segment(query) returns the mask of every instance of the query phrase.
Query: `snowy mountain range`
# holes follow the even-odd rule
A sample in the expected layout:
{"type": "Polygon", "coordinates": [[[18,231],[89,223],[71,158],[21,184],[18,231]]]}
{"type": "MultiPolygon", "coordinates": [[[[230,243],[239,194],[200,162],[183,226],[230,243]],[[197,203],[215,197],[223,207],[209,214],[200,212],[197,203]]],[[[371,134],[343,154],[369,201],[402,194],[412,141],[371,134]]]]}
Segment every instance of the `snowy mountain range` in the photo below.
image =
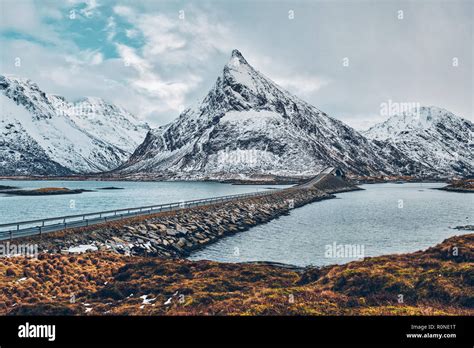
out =
{"type": "Polygon", "coordinates": [[[235,50],[213,87],[202,101],[193,107],[186,110],[172,123],[149,132],[144,141],[133,154],[128,162],[119,168],[119,172],[124,174],[139,173],[167,173],[171,176],[175,174],[190,177],[212,177],[221,178],[234,175],[272,174],[277,175],[313,175],[328,165],[337,166],[358,174],[399,173],[409,173],[420,168],[418,163],[404,156],[394,147],[382,147],[368,140],[358,132],[336,119],[331,117],[280,87],[252,67],[239,51],[235,50]]]}
{"type": "Polygon", "coordinates": [[[11,76],[0,76],[0,175],[65,175],[77,173],[91,173],[111,170],[123,163],[143,139],[150,128],[146,123],[138,120],[124,109],[106,102],[98,98],[85,98],[75,102],[69,102],[63,97],[44,93],[35,83],[30,80],[11,76]]]}
{"type": "Polygon", "coordinates": [[[63,97],[47,94],[30,80],[0,75],[0,175],[65,175],[77,173],[90,173],[111,172],[121,175],[148,175],[167,178],[200,179],[242,178],[261,175],[300,176],[314,175],[327,166],[340,167],[351,173],[363,175],[397,174],[454,175],[472,175],[474,169],[473,142],[473,124],[443,109],[435,107],[422,107],[415,113],[402,113],[361,133],[288,92],[252,67],[238,50],[234,50],[229,61],[207,95],[195,105],[183,111],[175,121],[154,130],[123,109],[98,98],[84,98],[76,102],[69,102],[63,97]]]}
{"type": "Polygon", "coordinates": [[[432,106],[424,107],[390,117],[387,121],[374,126],[362,134],[382,146],[392,146],[411,159],[422,164],[428,173],[439,173],[446,174],[455,173],[461,175],[472,175],[474,171],[474,126],[472,122],[461,118],[442,108],[432,106]]]}

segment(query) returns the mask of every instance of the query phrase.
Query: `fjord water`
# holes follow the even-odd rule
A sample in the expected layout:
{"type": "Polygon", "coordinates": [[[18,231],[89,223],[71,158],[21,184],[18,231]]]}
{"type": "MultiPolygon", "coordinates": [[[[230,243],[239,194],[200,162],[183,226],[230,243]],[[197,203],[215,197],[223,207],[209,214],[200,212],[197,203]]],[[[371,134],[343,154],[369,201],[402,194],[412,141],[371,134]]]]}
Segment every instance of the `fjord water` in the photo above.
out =
{"type": "MultiPolygon", "coordinates": [[[[407,184],[383,184],[361,185],[364,190],[337,194],[337,198],[314,203],[290,211],[290,214],[234,235],[226,237],[193,253],[190,258],[194,260],[207,259],[225,262],[266,261],[279,262],[303,266],[308,265],[322,265],[348,262],[355,259],[350,257],[326,257],[327,246],[342,245],[363,246],[364,256],[375,256],[385,254],[411,252],[432,246],[453,235],[468,233],[451,227],[474,224],[474,195],[432,189],[446,185],[439,183],[407,184]]],[[[210,182],[111,182],[83,181],[13,181],[1,180],[0,185],[16,186],[25,189],[48,187],[66,187],[72,189],[88,189],[94,191],[78,194],[47,196],[13,196],[0,194],[0,224],[4,223],[133,207],[265,190],[274,187],[282,188],[287,186],[253,185],[234,185],[210,182]],[[101,190],[105,187],[119,187],[123,190],[101,190]]]]}
{"type": "Polygon", "coordinates": [[[175,202],[244,193],[266,190],[273,187],[283,188],[288,186],[254,185],[250,186],[242,185],[235,185],[212,182],[145,182],[83,181],[30,181],[0,180],[0,185],[17,187],[23,189],[32,189],[48,187],[65,187],[71,189],[85,189],[94,191],[76,194],[41,196],[17,196],[0,194],[0,224],[5,223],[95,212],[125,208],[131,208],[150,205],[175,202]],[[120,190],[104,190],[105,187],[113,187],[124,188],[120,190]]]}
{"type": "Polygon", "coordinates": [[[195,260],[205,259],[226,262],[267,261],[278,262],[302,266],[313,265],[317,266],[347,262],[357,259],[352,257],[332,257],[327,251],[334,251],[334,245],[349,245],[364,251],[364,256],[376,256],[386,254],[412,252],[432,246],[451,236],[470,232],[452,229],[456,226],[474,224],[474,195],[467,193],[456,193],[432,189],[446,185],[438,183],[418,183],[394,184],[382,184],[360,185],[366,190],[336,194],[337,198],[314,203],[292,210],[290,214],[243,232],[227,237],[192,254],[190,259],[195,260]]]}

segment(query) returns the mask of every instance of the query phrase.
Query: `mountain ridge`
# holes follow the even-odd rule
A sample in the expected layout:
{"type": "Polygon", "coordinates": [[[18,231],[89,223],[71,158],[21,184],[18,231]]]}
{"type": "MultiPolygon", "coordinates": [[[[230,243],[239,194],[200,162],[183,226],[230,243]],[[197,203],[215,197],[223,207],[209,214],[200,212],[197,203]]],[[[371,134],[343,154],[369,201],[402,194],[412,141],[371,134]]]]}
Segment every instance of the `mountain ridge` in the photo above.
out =
{"type": "Polygon", "coordinates": [[[357,175],[417,175],[434,176],[471,175],[474,170],[473,145],[473,124],[442,108],[431,106],[393,116],[365,131],[359,132],[284,89],[250,65],[239,50],[233,50],[230,57],[206,95],[197,103],[183,111],[174,121],[153,129],[121,107],[110,103],[99,97],[83,97],[71,102],[62,96],[44,93],[35,82],[25,78],[0,75],[0,100],[1,104],[0,175],[66,175],[88,173],[110,173],[114,175],[148,175],[166,178],[191,179],[244,179],[250,176],[268,175],[297,177],[314,175],[327,166],[335,166],[357,175]]]}
{"type": "Polygon", "coordinates": [[[135,120],[125,110],[111,104],[98,104],[93,107],[90,100],[70,104],[64,97],[45,93],[31,80],[11,75],[0,75],[0,97],[1,107],[0,130],[2,137],[0,144],[1,164],[0,175],[66,175],[78,173],[93,173],[114,169],[127,159],[130,154],[142,139],[138,138],[139,133],[144,133],[149,130],[148,125],[135,120]],[[113,137],[117,141],[111,141],[113,137]]]}
{"type": "Polygon", "coordinates": [[[411,159],[424,165],[427,171],[439,172],[443,174],[455,173],[463,176],[471,175],[474,171],[474,145],[473,141],[474,124],[468,120],[460,117],[445,109],[434,106],[424,106],[417,109],[392,116],[385,121],[375,125],[363,133],[369,139],[380,142],[381,146],[390,146],[394,147],[411,159]]]}
{"type": "Polygon", "coordinates": [[[155,131],[151,131],[126,163],[118,168],[117,172],[126,174],[166,172],[170,175],[184,175],[190,177],[221,177],[236,175],[272,174],[279,175],[314,175],[327,165],[338,166],[360,174],[369,175],[378,173],[409,172],[416,163],[402,156],[394,149],[388,151],[369,141],[355,130],[285,90],[252,67],[238,50],[234,50],[215,83],[200,103],[182,112],[177,119],[155,131]]]}

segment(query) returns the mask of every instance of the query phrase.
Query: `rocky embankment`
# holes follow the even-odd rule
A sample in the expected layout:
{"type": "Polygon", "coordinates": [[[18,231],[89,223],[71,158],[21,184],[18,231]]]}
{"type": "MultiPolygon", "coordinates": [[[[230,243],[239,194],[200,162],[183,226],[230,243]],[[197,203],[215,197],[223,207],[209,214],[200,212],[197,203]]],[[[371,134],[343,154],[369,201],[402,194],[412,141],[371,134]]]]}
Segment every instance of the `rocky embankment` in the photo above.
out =
{"type": "Polygon", "coordinates": [[[78,255],[42,254],[36,259],[20,257],[0,258],[0,315],[474,315],[474,234],[449,238],[435,247],[413,253],[373,257],[340,265],[294,269],[274,265],[241,263],[233,264],[203,261],[136,256],[128,256],[110,252],[85,253],[78,255]]]}
{"type": "Polygon", "coordinates": [[[188,256],[191,251],[212,243],[225,236],[234,234],[248,229],[259,224],[267,222],[281,215],[288,214],[290,210],[312,202],[335,197],[332,193],[359,189],[332,176],[323,180],[318,184],[318,188],[292,188],[279,191],[269,195],[249,198],[228,202],[133,218],[86,227],[78,228],[26,238],[16,239],[12,242],[19,244],[27,243],[32,244],[37,244],[39,252],[60,253],[64,254],[78,251],[91,250],[103,251],[108,250],[127,255],[143,255],[175,258],[188,256]]]}

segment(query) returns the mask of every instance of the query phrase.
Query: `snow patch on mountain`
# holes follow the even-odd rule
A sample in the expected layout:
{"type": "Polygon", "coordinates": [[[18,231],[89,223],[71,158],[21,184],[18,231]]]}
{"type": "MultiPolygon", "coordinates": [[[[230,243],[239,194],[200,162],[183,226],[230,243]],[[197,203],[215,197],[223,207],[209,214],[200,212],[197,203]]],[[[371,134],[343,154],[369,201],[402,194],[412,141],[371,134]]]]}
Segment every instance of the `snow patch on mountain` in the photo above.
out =
{"type": "Polygon", "coordinates": [[[101,98],[93,97],[85,97],[76,102],[68,102],[62,98],[55,96],[49,98],[58,109],[64,112],[83,130],[93,136],[117,147],[131,154],[144,139],[144,137],[150,128],[146,123],[138,120],[130,113],[126,110],[118,106],[108,103],[101,98]]]}
{"type": "Polygon", "coordinates": [[[149,129],[147,125],[136,120],[124,110],[98,99],[86,99],[77,103],[69,103],[63,97],[45,94],[35,83],[27,79],[10,76],[0,76],[0,130],[2,134],[1,149],[2,156],[0,174],[7,175],[18,172],[19,167],[22,174],[59,175],[70,173],[85,173],[107,171],[115,168],[125,161],[141,139],[149,129]],[[37,165],[18,164],[22,155],[27,160],[37,165]],[[34,154],[39,155],[36,161],[34,154]]]}

